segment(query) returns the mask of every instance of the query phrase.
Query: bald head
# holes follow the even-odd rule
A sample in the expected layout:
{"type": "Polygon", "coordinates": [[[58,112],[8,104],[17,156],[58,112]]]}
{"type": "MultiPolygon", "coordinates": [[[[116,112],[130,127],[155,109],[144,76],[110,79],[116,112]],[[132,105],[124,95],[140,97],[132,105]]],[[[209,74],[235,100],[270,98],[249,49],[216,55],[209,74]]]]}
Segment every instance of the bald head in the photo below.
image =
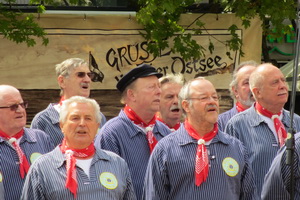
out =
{"type": "Polygon", "coordinates": [[[26,124],[26,111],[25,109],[26,107],[19,91],[19,90],[12,86],[8,85],[0,85],[0,130],[10,136],[13,136],[21,130],[23,129],[26,124]]]}
{"type": "Polygon", "coordinates": [[[0,104],[5,98],[5,96],[12,94],[20,94],[19,90],[16,88],[12,86],[8,85],[0,85],[0,104]]]}
{"type": "Polygon", "coordinates": [[[270,63],[264,63],[266,64],[259,65],[251,75],[249,81],[251,90],[257,102],[261,104],[265,108],[270,111],[274,113],[280,112],[284,105],[288,99],[288,87],[284,76],[280,69],[270,63]]]}

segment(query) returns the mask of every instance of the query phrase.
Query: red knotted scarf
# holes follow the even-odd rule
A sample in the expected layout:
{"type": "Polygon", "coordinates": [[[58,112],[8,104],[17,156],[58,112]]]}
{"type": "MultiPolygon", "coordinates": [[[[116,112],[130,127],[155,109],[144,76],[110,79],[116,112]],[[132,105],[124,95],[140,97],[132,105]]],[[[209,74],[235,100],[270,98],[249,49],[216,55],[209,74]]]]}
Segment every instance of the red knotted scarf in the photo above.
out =
{"type": "Polygon", "coordinates": [[[133,120],[133,123],[145,129],[147,137],[148,143],[150,150],[150,152],[151,154],[154,148],[157,143],[157,141],[153,134],[153,129],[156,121],[156,117],[154,116],[148,124],[143,121],[127,104],[124,108],[124,111],[125,113],[132,122],[133,120]]]}
{"type": "Polygon", "coordinates": [[[66,187],[67,188],[73,193],[75,199],[77,194],[77,189],[78,185],[76,175],[76,167],[75,169],[76,162],[76,158],[87,158],[92,156],[93,154],[94,156],[95,150],[94,143],[91,143],[87,148],[81,149],[76,149],[68,148],[66,144],[66,140],[64,139],[63,139],[60,149],[66,156],[66,168],[67,172],[66,187]]]}
{"type": "Polygon", "coordinates": [[[158,114],[157,113],[156,118],[159,122],[160,121],[170,128],[171,130],[175,130],[174,131],[179,129],[180,127],[180,122],[176,123],[175,126],[171,127],[163,121],[164,120],[160,118],[158,114]]]}
{"type": "Polygon", "coordinates": [[[27,174],[30,167],[30,165],[25,155],[17,142],[17,139],[21,138],[24,134],[24,130],[22,128],[22,130],[13,136],[12,137],[1,131],[0,132],[0,136],[5,139],[9,141],[9,142],[14,148],[17,153],[19,160],[19,169],[21,178],[24,179],[25,175],[26,174],[27,174]]]}
{"type": "Polygon", "coordinates": [[[281,112],[274,114],[271,112],[262,107],[259,103],[255,103],[255,107],[258,112],[265,116],[269,118],[271,118],[274,123],[275,128],[277,135],[280,146],[280,147],[284,145],[287,134],[285,128],[283,124],[279,118],[279,117],[281,114],[281,112]]]}
{"type": "Polygon", "coordinates": [[[198,146],[196,155],[195,170],[195,182],[196,186],[199,186],[207,179],[209,170],[209,163],[207,151],[205,144],[205,142],[212,140],[216,135],[218,131],[218,129],[217,122],[214,126],[213,130],[210,132],[206,134],[201,138],[195,129],[189,124],[187,120],[184,121],[185,128],[190,136],[195,139],[198,140],[198,146]]]}
{"type": "Polygon", "coordinates": [[[236,108],[238,112],[241,112],[246,110],[240,102],[236,102],[236,108]]]}
{"type": "Polygon", "coordinates": [[[62,96],[59,102],[59,104],[61,107],[64,100],[65,100],[64,96],[62,96]]]}

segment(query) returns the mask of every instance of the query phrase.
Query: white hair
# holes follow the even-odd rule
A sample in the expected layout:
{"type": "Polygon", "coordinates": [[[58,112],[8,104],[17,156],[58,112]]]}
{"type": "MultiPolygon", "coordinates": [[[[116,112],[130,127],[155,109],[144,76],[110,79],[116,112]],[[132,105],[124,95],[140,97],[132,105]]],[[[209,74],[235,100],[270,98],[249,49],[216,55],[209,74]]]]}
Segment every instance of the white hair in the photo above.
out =
{"type": "Polygon", "coordinates": [[[89,104],[93,106],[97,123],[99,123],[101,122],[100,107],[98,103],[93,99],[88,98],[80,96],[74,96],[66,100],[64,100],[62,106],[60,110],[60,116],[59,120],[62,124],[63,123],[67,120],[66,119],[69,112],[69,108],[71,104],[75,102],[78,103],[84,103],[89,104]]]}

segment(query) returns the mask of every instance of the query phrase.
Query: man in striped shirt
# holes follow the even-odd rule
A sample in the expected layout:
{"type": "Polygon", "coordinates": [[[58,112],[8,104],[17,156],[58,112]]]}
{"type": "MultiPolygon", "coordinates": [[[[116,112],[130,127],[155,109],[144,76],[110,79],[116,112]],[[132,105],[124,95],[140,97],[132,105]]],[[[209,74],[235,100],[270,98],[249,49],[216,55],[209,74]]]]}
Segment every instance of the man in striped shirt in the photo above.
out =
{"type": "MultiPolygon", "coordinates": [[[[287,135],[286,133],[290,125],[290,112],[282,108],[288,99],[288,88],[283,74],[278,68],[270,63],[266,63],[257,67],[250,77],[250,88],[256,100],[255,104],[247,110],[236,115],[229,120],[225,129],[225,132],[238,138],[247,147],[250,156],[250,160],[255,176],[255,180],[258,190],[260,196],[264,179],[264,178],[270,167],[273,160],[281,146],[284,145],[284,142],[287,135]]],[[[296,131],[300,131],[300,117],[295,114],[294,119],[294,128],[296,131]]]]}
{"type": "MultiPolygon", "coordinates": [[[[61,63],[56,65],[56,70],[57,80],[61,90],[61,98],[59,103],[50,103],[46,109],[36,114],[31,123],[31,128],[34,128],[42,130],[48,134],[52,140],[55,146],[61,143],[63,135],[59,126],[59,113],[62,102],[67,99],[73,96],[78,96],[89,97],[90,93],[90,88],[91,80],[94,75],[90,70],[87,62],[79,58],[71,58],[66,60],[61,63]]],[[[106,120],[103,114],[101,112],[102,120],[100,126],[103,126],[106,120]]]]}
{"type": "Polygon", "coordinates": [[[254,102],[255,101],[249,86],[249,78],[251,74],[255,69],[258,65],[255,61],[246,61],[246,62],[239,63],[241,64],[234,70],[232,80],[230,84],[230,93],[233,99],[236,100],[235,104],[233,108],[219,115],[218,120],[218,125],[220,130],[224,131],[225,127],[227,123],[234,115],[247,109],[251,107],[251,106],[254,102]]]}
{"type": "Polygon", "coordinates": [[[120,112],[118,116],[110,120],[101,128],[100,133],[96,137],[95,144],[104,149],[115,152],[123,158],[128,164],[137,198],[140,200],[142,196],[143,185],[146,169],[150,155],[157,141],[170,133],[170,129],[161,123],[157,123],[155,116],[156,113],[159,109],[161,92],[158,79],[163,75],[158,73],[154,67],[146,64],[143,64],[135,68],[134,68],[124,75],[117,85],[118,90],[123,93],[121,101],[126,106],[120,112]]]}
{"type": "Polygon", "coordinates": [[[21,198],[23,200],[37,200],[44,199],[67,200],[75,199],[82,200],[134,200],[136,199],[128,167],[125,161],[117,155],[111,152],[102,150],[94,146],[94,139],[101,121],[100,108],[96,101],[94,100],[79,96],[73,96],[63,102],[60,113],[60,126],[64,136],[62,143],[49,153],[43,156],[34,163],[31,168],[25,182],[21,198]]]}
{"type": "Polygon", "coordinates": [[[26,109],[28,104],[23,100],[19,91],[14,87],[7,85],[0,85],[0,171],[0,184],[3,184],[4,188],[4,198],[0,198],[0,199],[15,200],[19,200],[21,195],[22,188],[28,171],[31,164],[40,156],[52,150],[54,146],[47,134],[40,130],[25,128],[26,122],[26,109]]]}
{"type": "Polygon", "coordinates": [[[257,193],[254,182],[254,176],[248,161],[246,150],[240,141],[233,137],[218,130],[217,122],[219,109],[219,99],[216,91],[211,82],[200,76],[184,85],[179,94],[179,102],[183,110],[183,114],[187,116],[184,124],[178,130],[162,139],[155,148],[150,158],[146,173],[143,199],[148,200],[161,200],[170,199],[174,200],[207,199],[246,200],[254,200],[259,199],[257,193]]]}
{"type": "Polygon", "coordinates": [[[291,186],[294,187],[294,200],[300,199],[300,178],[299,180],[300,174],[300,132],[295,135],[295,141],[294,164],[293,166],[295,181],[293,185],[290,184],[291,178],[291,166],[286,165],[287,154],[286,147],[281,148],[276,157],[275,157],[269,170],[265,177],[264,183],[262,191],[262,196],[261,194],[263,200],[280,200],[291,199],[290,193],[291,189],[291,186]]]}
{"type": "Polygon", "coordinates": [[[164,76],[159,79],[161,89],[160,108],[159,112],[156,115],[156,119],[163,123],[168,127],[169,127],[172,132],[176,130],[180,127],[180,122],[182,115],[182,111],[179,109],[178,104],[178,94],[184,82],[182,74],[178,74],[174,75],[173,74],[169,74],[165,76],[164,76]]]}

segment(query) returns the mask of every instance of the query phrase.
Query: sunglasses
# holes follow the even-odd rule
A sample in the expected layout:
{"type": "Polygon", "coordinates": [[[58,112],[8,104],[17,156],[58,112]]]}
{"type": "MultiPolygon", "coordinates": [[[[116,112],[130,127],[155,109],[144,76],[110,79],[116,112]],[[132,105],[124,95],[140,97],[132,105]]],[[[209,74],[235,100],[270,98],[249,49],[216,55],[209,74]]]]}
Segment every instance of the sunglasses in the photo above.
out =
{"type": "Polygon", "coordinates": [[[78,78],[83,78],[87,75],[90,79],[93,79],[95,75],[93,72],[87,72],[89,73],[83,72],[77,72],[76,74],[78,78]]]}
{"type": "Polygon", "coordinates": [[[26,109],[28,106],[28,102],[22,102],[24,103],[14,104],[10,106],[2,107],[0,107],[0,109],[9,108],[10,108],[11,111],[15,111],[19,108],[19,104],[22,108],[26,109]]]}

